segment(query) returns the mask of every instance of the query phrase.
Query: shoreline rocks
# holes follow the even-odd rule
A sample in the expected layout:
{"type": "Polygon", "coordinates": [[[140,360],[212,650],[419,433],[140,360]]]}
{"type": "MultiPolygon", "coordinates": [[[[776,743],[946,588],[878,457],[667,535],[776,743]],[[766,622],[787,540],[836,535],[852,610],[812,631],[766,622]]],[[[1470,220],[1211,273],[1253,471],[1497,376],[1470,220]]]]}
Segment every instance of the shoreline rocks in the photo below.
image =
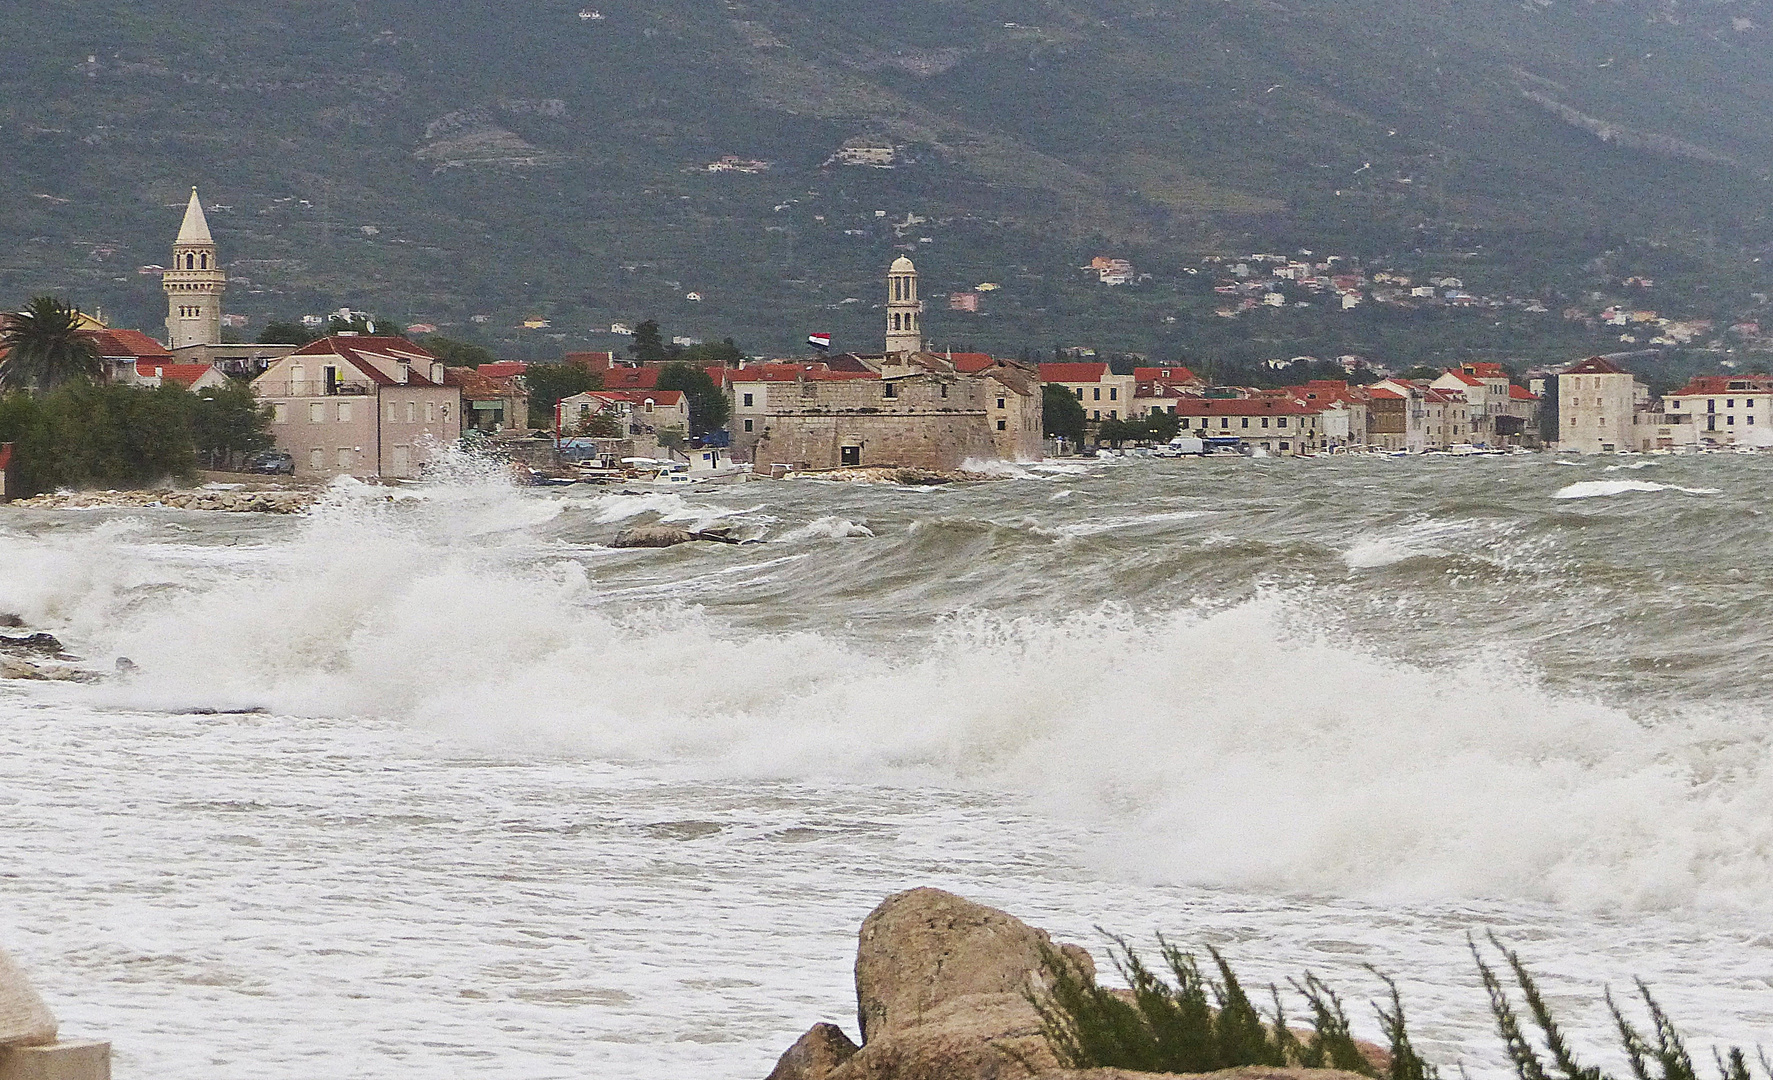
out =
{"type": "Polygon", "coordinates": [[[46,493],[4,504],[14,508],[35,509],[167,508],[204,511],[294,514],[304,512],[317,501],[318,494],[311,491],[282,489],[259,490],[199,488],[186,490],[165,489],[130,491],[91,491],[46,493]]]}
{"type": "MultiPolygon", "coordinates": [[[[1028,998],[1046,990],[1046,956],[1055,953],[1086,981],[1095,982],[1095,961],[1081,945],[1054,942],[1047,933],[1004,912],[934,888],[919,888],[889,896],[865,919],[859,932],[855,971],[860,1047],[835,1024],[821,1021],[783,1054],[766,1080],[1174,1080],[1181,1076],[1210,1076],[1218,1080],[1369,1080],[1341,1070],[1245,1066],[1208,1074],[1159,1074],[1112,1068],[1064,1069],[1049,1049],[1038,1014],[1028,998]]],[[[1382,1048],[1361,1043],[1362,1050],[1383,1073],[1390,1057],[1382,1048]]]]}
{"type": "Polygon", "coordinates": [[[613,548],[664,548],[697,541],[705,541],[729,544],[736,544],[742,542],[731,536],[727,527],[696,531],[674,526],[660,525],[637,525],[620,531],[611,543],[613,548]]]}

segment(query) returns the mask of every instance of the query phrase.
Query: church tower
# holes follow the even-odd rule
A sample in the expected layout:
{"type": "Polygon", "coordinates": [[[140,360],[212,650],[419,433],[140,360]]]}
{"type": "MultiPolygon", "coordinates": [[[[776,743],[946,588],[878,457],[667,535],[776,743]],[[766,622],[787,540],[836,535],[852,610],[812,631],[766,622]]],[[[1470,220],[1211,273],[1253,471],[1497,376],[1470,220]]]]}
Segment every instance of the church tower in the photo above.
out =
{"type": "Polygon", "coordinates": [[[891,266],[888,278],[886,353],[921,352],[924,346],[921,319],[923,305],[919,297],[919,276],[914,264],[909,258],[901,256],[891,266]]]}
{"type": "Polygon", "coordinates": [[[172,350],[191,345],[221,343],[221,301],[225,286],[225,276],[219,268],[215,244],[209,229],[197,192],[194,187],[174,246],[172,266],[163,273],[163,285],[168,297],[167,344],[172,350]]]}

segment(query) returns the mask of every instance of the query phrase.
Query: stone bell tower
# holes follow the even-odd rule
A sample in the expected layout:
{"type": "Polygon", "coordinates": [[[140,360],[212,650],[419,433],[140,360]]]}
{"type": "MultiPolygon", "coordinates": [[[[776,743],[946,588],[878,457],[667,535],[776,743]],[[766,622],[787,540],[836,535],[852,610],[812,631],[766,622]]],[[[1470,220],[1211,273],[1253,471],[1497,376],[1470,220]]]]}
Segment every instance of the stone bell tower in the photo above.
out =
{"type": "Polygon", "coordinates": [[[225,276],[219,267],[215,244],[209,229],[197,191],[194,187],[174,246],[172,265],[163,274],[163,285],[168,297],[167,344],[172,350],[191,345],[221,343],[221,299],[226,286],[225,276]]]}
{"type": "Polygon", "coordinates": [[[886,350],[887,354],[898,353],[921,352],[924,346],[921,319],[923,305],[919,297],[919,276],[913,261],[902,256],[891,265],[888,278],[888,292],[886,350]]]}

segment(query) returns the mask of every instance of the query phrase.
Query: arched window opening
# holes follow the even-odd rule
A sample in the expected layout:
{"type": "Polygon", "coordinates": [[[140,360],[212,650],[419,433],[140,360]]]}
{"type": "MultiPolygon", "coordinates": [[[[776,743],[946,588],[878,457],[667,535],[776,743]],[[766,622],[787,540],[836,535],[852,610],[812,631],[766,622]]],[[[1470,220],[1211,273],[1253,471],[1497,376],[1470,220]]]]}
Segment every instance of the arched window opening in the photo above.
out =
{"type": "Polygon", "coordinates": [[[200,268],[207,270],[209,267],[208,262],[208,256],[206,252],[200,256],[200,268]]]}

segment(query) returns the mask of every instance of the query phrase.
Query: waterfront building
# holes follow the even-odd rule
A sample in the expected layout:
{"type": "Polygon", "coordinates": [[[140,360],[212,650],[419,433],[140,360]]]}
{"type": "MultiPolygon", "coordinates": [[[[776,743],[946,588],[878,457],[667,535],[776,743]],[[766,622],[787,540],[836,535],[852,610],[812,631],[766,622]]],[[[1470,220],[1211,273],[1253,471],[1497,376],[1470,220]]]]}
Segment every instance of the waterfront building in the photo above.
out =
{"type": "Polygon", "coordinates": [[[194,345],[219,344],[222,339],[222,296],[226,287],[226,278],[219,265],[217,249],[209,228],[197,190],[193,188],[179,232],[174,243],[172,265],[162,273],[163,288],[168,298],[167,345],[175,350],[194,345]]]}
{"type": "Polygon", "coordinates": [[[1684,387],[1662,398],[1665,426],[1670,423],[1684,424],[1684,430],[1668,433],[1673,445],[1680,445],[1679,436],[1691,433],[1690,441],[1722,446],[1773,446],[1773,376],[1765,375],[1694,376],[1684,387]]]}
{"type": "Polygon", "coordinates": [[[1105,362],[1056,362],[1039,364],[1039,375],[1042,383],[1059,385],[1074,394],[1085,410],[1086,419],[1093,423],[1107,419],[1121,419],[1133,416],[1137,380],[1134,375],[1116,376],[1105,362]]]}
{"type": "Polygon", "coordinates": [[[339,334],[304,345],[276,361],[251,384],[257,397],[271,408],[270,430],[277,448],[293,457],[296,477],[328,478],[341,475],[399,478],[417,476],[422,466],[458,441],[462,425],[460,388],[446,384],[443,362],[425,348],[401,337],[339,334]]]}
{"type": "Polygon", "coordinates": [[[1644,418],[1640,417],[1640,406],[1649,406],[1648,387],[1610,361],[1597,355],[1573,364],[1558,376],[1558,449],[1585,453],[1633,452],[1644,449],[1644,418]]]}
{"type": "Polygon", "coordinates": [[[1218,438],[1238,438],[1244,446],[1283,456],[1297,456],[1327,449],[1321,406],[1307,404],[1285,395],[1265,394],[1258,396],[1231,398],[1197,398],[1178,403],[1176,415],[1182,419],[1182,433],[1203,439],[1218,438]]]}

